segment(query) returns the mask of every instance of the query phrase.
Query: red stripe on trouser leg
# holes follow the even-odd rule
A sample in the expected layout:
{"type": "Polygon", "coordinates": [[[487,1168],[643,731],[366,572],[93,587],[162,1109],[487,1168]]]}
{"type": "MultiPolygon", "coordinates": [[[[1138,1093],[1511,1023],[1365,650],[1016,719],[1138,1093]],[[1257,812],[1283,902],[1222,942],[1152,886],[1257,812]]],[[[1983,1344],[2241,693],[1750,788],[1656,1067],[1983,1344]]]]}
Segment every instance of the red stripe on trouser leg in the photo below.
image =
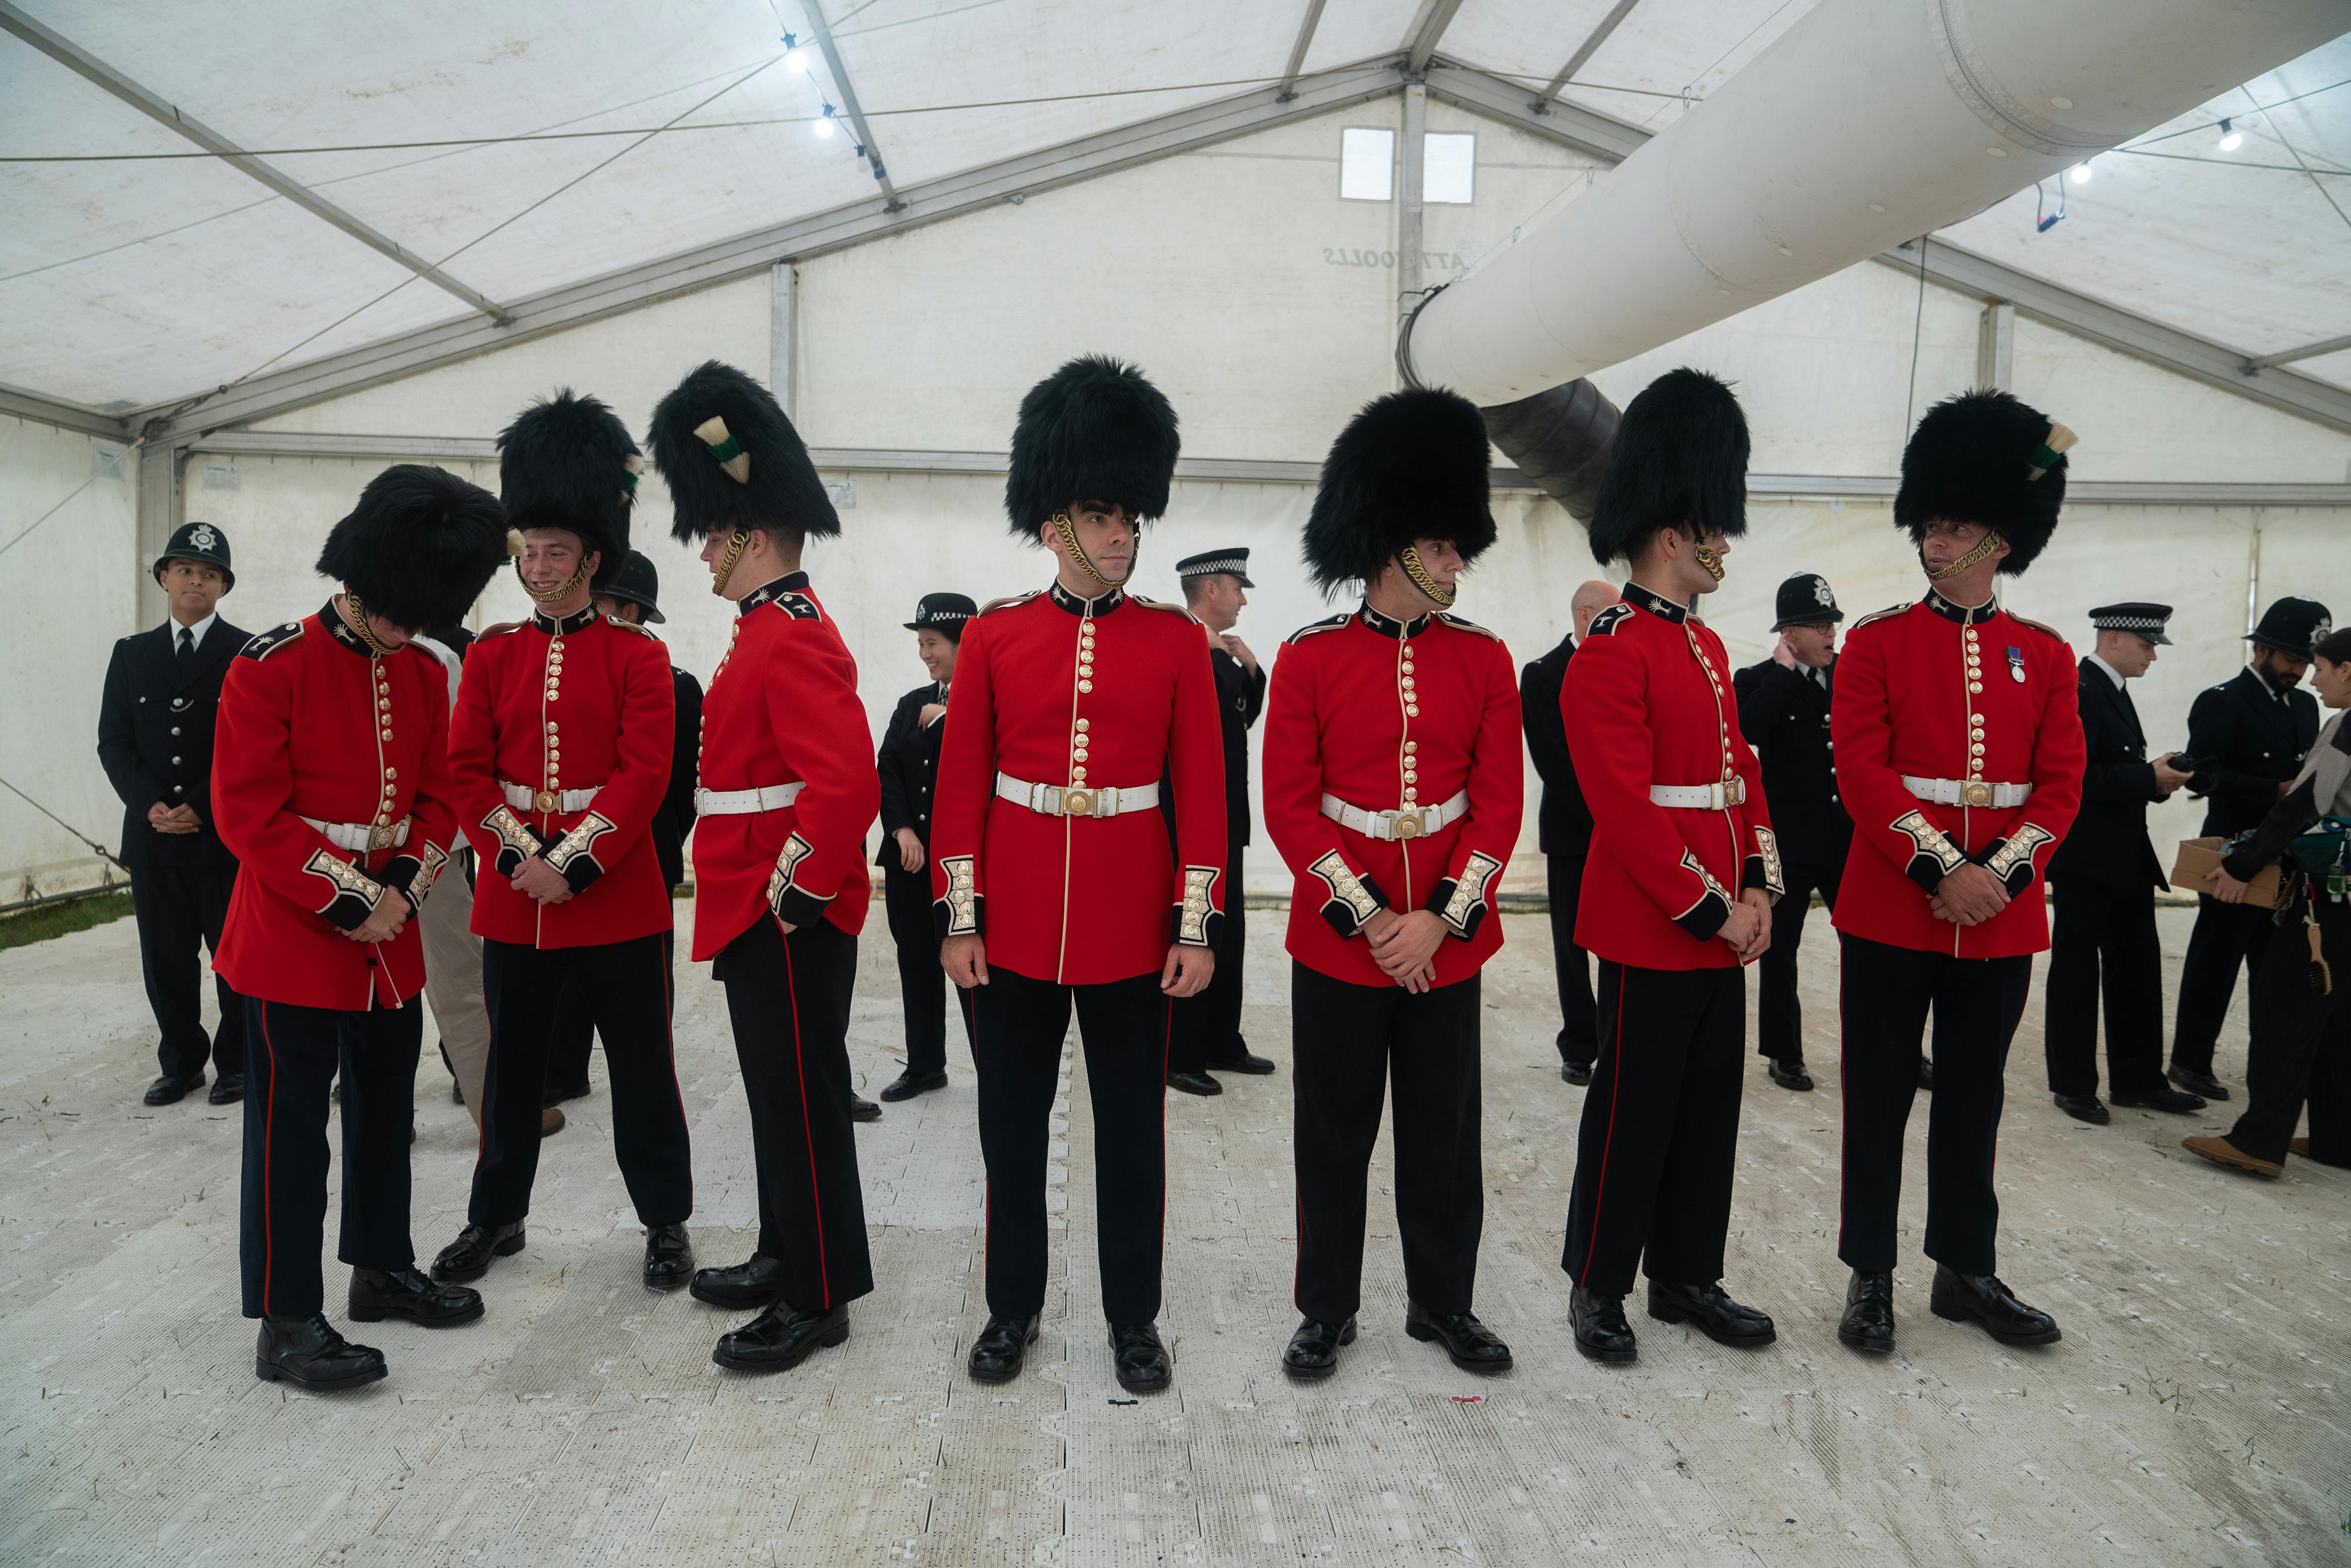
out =
{"type": "Polygon", "coordinates": [[[796,1074],[801,1097],[804,1134],[809,1156],[813,1214],[815,1218],[820,1289],[823,1294],[822,1308],[830,1310],[831,1303],[827,1257],[823,1231],[822,1205],[805,1082],[803,1048],[798,1014],[796,982],[789,938],[780,920],[773,915],[784,950],[788,996],[790,1001],[796,1074]]]}
{"type": "Polygon", "coordinates": [[[1588,1239],[1586,1261],[1577,1279],[1579,1288],[1585,1284],[1595,1251],[1617,1105],[1625,1067],[1622,1045],[1625,983],[1628,972],[1626,967],[1620,965],[1612,1071],[1610,1115],[1604,1137],[1600,1172],[1595,1183],[1591,1235],[1588,1239]]]}

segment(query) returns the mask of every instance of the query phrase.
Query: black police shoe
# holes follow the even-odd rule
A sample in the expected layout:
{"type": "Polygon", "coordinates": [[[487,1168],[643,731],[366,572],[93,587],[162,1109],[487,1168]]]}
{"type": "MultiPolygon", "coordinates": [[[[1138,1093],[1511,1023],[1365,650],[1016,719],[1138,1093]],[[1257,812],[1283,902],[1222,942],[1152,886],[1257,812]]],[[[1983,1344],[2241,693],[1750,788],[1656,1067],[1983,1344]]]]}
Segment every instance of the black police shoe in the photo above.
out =
{"type": "Polygon", "coordinates": [[[1571,1322],[1576,1349],[1588,1359],[1603,1363],[1620,1364],[1634,1362],[1637,1354],[1637,1340],[1624,1313],[1622,1296],[1595,1293],[1578,1286],[1572,1289],[1570,1301],[1571,1322]]]}
{"type": "Polygon", "coordinates": [[[879,1097],[882,1102],[895,1103],[910,1099],[920,1093],[945,1088],[948,1079],[944,1070],[918,1074],[909,1068],[879,1092],[879,1097]]]}
{"type": "Polygon", "coordinates": [[[2109,1123],[2110,1115],[2106,1105],[2095,1095],[2072,1095],[2058,1093],[2053,1095],[2053,1101],[2058,1108],[2070,1117],[2090,1124],[2104,1125],[2109,1123]]]}
{"type": "Polygon", "coordinates": [[[733,1309],[762,1308],[779,1300],[785,1279],[785,1266],[781,1260],[757,1253],[738,1266],[699,1269],[693,1273],[690,1293],[696,1299],[716,1306],[733,1309]]]}
{"type": "Polygon", "coordinates": [[[1855,1270],[1850,1280],[1845,1306],[1837,1331],[1840,1341],[1853,1349],[1876,1353],[1891,1353],[1895,1347],[1895,1320],[1893,1307],[1893,1277],[1890,1270],[1855,1270]]]}
{"type": "Polygon", "coordinates": [[[967,1372],[975,1380],[994,1385],[1008,1382],[1018,1376],[1022,1367],[1027,1348],[1039,1340],[1040,1315],[1034,1314],[1018,1320],[992,1314],[973,1343],[967,1357],[967,1372]]]}
{"type": "Polygon", "coordinates": [[[1126,1391],[1135,1394],[1155,1393],[1165,1390],[1172,1384],[1172,1367],[1168,1354],[1154,1322],[1130,1325],[1110,1325],[1108,1332],[1117,1381],[1126,1391]]]}
{"type": "Polygon", "coordinates": [[[523,1249],[527,1240],[522,1220],[491,1227],[469,1223],[461,1229],[459,1237],[437,1254],[431,1270],[433,1279],[443,1281],[469,1281],[484,1276],[495,1257],[509,1256],[523,1249]]]}
{"type": "Polygon", "coordinates": [[[1209,1058],[1207,1067],[1213,1071],[1255,1075],[1272,1074],[1276,1070],[1276,1063],[1270,1059],[1249,1052],[1244,1041],[1238,1052],[1228,1056],[1209,1058]]]}
{"type": "Polygon", "coordinates": [[[591,1083],[584,1077],[575,1083],[564,1085],[549,1085],[542,1095],[542,1108],[552,1107],[570,1100],[588,1096],[591,1092],[591,1083]]]}
{"type": "Polygon", "coordinates": [[[1213,1096],[1223,1093],[1222,1084],[1206,1072],[1171,1071],[1166,1074],[1166,1086],[1184,1092],[1199,1096],[1213,1096]]]}
{"type": "Polygon", "coordinates": [[[1650,1317],[1667,1323],[1689,1322],[1716,1343],[1734,1348],[1753,1349],[1771,1344],[1777,1336],[1770,1315],[1730,1299],[1718,1281],[1697,1284],[1667,1284],[1653,1280],[1649,1282],[1647,1310],[1650,1317]]]}
{"type": "Polygon", "coordinates": [[[1465,1370],[1489,1375],[1510,1371],[1513,1362],[1508,1346],[1471,1313],[1431,1314],[1408,1299],[1405,1329],[1409,1337],[1421,1342],[1442,1342],[1455,1365],[1465,1370]]]}
{"type": "Polygon", "coordinates": [[[1352,1316],[1343,1323],[1331,1323],[1305,1318],[1294,1332],[1280,1359],[1283,1371],[1291,1378],[1303,1381],[1321,1380],[1335,1373],[1340,1347],[1353,1343],[1357,1336],[1357,1321],[1352,1316]]]}
{"type": "Polygon", "coordinates": [[[2113,1106],[2126,1108],[2141,1108],[2176,1113],[2192,1113],[2206,1108],[2206,1100],[2198,1095],[2164,1085],[2142,1092],[2127,1093],[2117,1091],[2110,1092],[2108,1098],[2113,1106]]]}
{"type": "Polygon", "coordinates": [[[883,1113],[879,1103],[852,1095],[849,1103],[851,1116],[854,1123],[874,1123],[882,1120],[883,1113]]]}
{"type": "Polygon", "coordinates": [[[741,1328],[721,1336],[711,1356],[716,1364],[737,1370],[758,1372],[783,1371],[797,1365],[817,1349],[845,1343],[849,1332],[846,1307],[810,1312],[799,1312],[778,1301],[741,1328]]]}
{"type": "Polygon", "coordinates": [[[2052,1316],[2021,1301],[1995,1275],[1966,1275],[1938,1263],[1930,1291],[1930,1309],[1937,1316],[1954,1322],[1974,1322],[2001,1343],[2015,1346],[2041,1345],[2057,1342],[2063,1337],[2052,1316]]]}
{"type": "Polygon", "coordinates": [[[2231,1098],[2229,1088],[2210,1073],[2174,1065],[2168,1071],[2166,1075],[2171,1082],[2190,1092],[2210,1101],[2224,1102],[2231,1098]]]}
{"type": "Polygon", "coordinates": [[[190,1092],[204,1083],[204,1074],[200,1071],[191,1076],[182,1077],[166,1073],[154,1079],[143,1094],[143,1103],[150,1106],[161,1106],[178,1103],[190,1092]]]}
{"type": "Polygon", "coordinates": [[[223,1072],[211,1087],[207,1098],[212,1105],[225,1105],[235,1103],[243,1100],[245,1090],[245,1075],[241,1072],[223,1072]]]}
{"type": "Polygon", "coordinates": [[[323,1390],[346,1388],[384,1378],[388,1371],[381,1351],[348,1342],[318,1313],[304,1318],[264,1317],[258,1334],[256,1355],[256,1375],[265,1381],[287,1381],[306,1388],[323,1390]]]}
{"type": "Polygon", "coordinates": [[[1935,1087],[1935,1068],[1931,1058],[1922,1055],[1919,1061],[1917,1081],[1917,1088],[1922,1091],[1932,1092],[1935,1087]]]}
{"type": "Polygon", "coordinates": [[[646,1288],[671,1291],[686,1284],[693,1272],[693,1254],[686,1225],[680,1222],[647,1227],[642,1277],[646,1288]]]}
{"type": "Polygon", "coordinates": [[[1588,1086],[1593,1079],[1595,1063],[1587,1062],[1563,1061],[1560,1071],[1562,1081],[1575,1086],[1588,1086]]]}
{"type": "Polygon", "coordinates": [[[402,1317],[424,1327],[451,1327],[478,1320],[485,1312],[480,1293],[465,1286],[437,1284],[412,1267],[392,1272],[354,1268],[348,1298],[349,1316],[355,1322],[377,1322],[389,1316],[402,1317]]]}
{"type": "Polygon", "coordinates": [[[1800,1058],[1787,1060],[1767,1059],[1769,1079],[1779,1087],[1794,1092],[1812,1092],[1815,1084],[1800,1058]]]}

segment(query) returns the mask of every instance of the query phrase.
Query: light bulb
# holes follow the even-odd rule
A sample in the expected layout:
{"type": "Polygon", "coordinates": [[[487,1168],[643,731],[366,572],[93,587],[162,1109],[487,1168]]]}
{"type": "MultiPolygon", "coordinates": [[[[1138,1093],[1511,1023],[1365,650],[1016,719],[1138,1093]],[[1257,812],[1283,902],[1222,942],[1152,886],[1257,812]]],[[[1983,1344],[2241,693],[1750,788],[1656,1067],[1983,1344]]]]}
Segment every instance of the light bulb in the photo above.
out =
{"type": "Polygon", "coordinates": [[[2222,133],[2219,141],[2220,150],[2225,152],[2232,152],[2242,145],[2242,134],[2234,131],[2229,120],[2224,119],[2220,121],[2220,128],[2222,133]]]}
{"type": "Polygon", "coordinates": [[[785,56],[784,63],[789,70],[799,73],[806,73],[812,68],[807,48],[795,47],[785,56]]]}
{"type": "Polygon", "coordinates": [[[2073,167],[2068,172],[2073,183],[2077,185],[2087,184],[2093,177],[2093,170],[2091,164],[2085,162],[2073,167]]]}
{"type": "Polygon", "coordinates": [[[815,135],[820,140],[829,140],[835,134],[835,126],[833,121],[830,117],[816,120],[813,127],[815,135]]]}

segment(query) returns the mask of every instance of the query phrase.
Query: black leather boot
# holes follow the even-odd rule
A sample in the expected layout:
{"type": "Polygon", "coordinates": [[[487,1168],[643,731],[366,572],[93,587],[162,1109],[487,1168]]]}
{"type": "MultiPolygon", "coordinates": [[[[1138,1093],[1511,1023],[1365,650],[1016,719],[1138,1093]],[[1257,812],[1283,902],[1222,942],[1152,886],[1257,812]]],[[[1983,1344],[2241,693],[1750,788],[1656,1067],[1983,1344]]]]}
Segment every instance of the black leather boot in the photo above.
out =
{"type": "Polygon", "coordinates": [[[2030,1347],[2054,1343],[2063,1337],[2052,1316],[2022,1302],[1995,1276],[1962,1274],[1938,1262],[1930,1291],[1930,1311],[1948,1321],[1975,1322],[2001,1344],[2030,1347]]]}
{"type": "Polygon", "coordinates": [[[1809,1092],[1814,1089],[1814,1083],[1801,1058],[1787,1060],[1767,1059],[1769,1079],[1777,1086],[1794,1092],[1809,1092]]]}
{"type": "Polygon", "coordinates": [[[1240,1041],[1237,1053],[1221,1057],[1210,1057],[1207,1065],[1210,1071],[1235,1072],[1250,1075],[1265,1075],[1273,1073],[1277,1070],[1275,1061],[1249,1051],[1245,1041],[1240,1041]]]}
{"type": "Polygon", "coordinates": [[[948,1079],[944,1070],[925,1073],[917,1073],[909,1067],[878,1092],[882,1102],[896,1103],[910,1099],[921,1093],[945,1088],[948,1079]]]}
{"type": "Polygon", "coordinates": [[[245,1077],[242,1072],[224,1072],[216,1079],[207,1095],[208,1103],[214,1105],[225,1105],[239,1103],[244,1097],[245,1077]]]}
{"type": "Polygon", "coordinates": [[[849,1103],[852,1121],[858,1123],[874,1123],[882,1120],[883,1113],[879,1103],[852,1095],[849,1103]]]}
{"type": "Polygon", "coordinates": [[[1592,1082],[1596,1064],[1590,1062],[1563,1061],[1560,1071],[1561,1079],[1569,1084],[1578,1086],[1587,1086],[1592,1082]]]}
{"type": "Polygon", "coordinates": [[[1891,1353],[1895,1347],[1895,1321],[1893,1306],[1893,1277],[1890,1270],[1855,1270],[1850,1280],[1845,1307],[1837,1330],[1840,1341],[1854,1349],[1876,1353],[1891,1353]]]}
{"type": "Polygon", "coordinates": [[[1735,1348],[1752,1349],[1772,1344],[1777,1335],[1770,1315],[1730,1299],[1718,1281],[1697,1284],[1667,1284],[1651,1280],[1648,1288],[1648,1313],[1653,1319],[1670,1323],[1687,1322],[1718,1343],[1735,1348]]]}
{"type": "Polygon", "coordinates": [[[465,1286],[437,1284],[412,1267],[396,1272],[354,1268],[348,1298],[349,1316],[355,1322],[374,1322],[390,1316],[402,1317],[425,1327],[450,1327],[475,1321],[483,1316],[484,1305],[480,1293],[465,1286]]]}
{"type": "Polygon", "coordinates": [[[433,1279],[443,1281],[469,1281],[484,1276],[495,1257],[509,1256],[521,1250],[526,1244],[524,1223],[519,1220],[493,1227],[467,1223],[455,1240],[437,1254],[431,1270],[433,1279]]]}
{"type": "Polygon", "coordinates": [[[1221,1083],[1207,1072],[1171,1071],[1166,1075],[1166,1086],[1186,1093],[1205,1097],[1221,1094],[1223,1091],[1221,1083]]]}
{"type": "Polygon", "coordinates": [[[1328,1323],[1311,1319],[1301,1321],[1281,1357],[1282,1370],[1293,1379],[1306,1381],[1324,1379],[1335,1373],[1340,1347],[1353,1343],[1357,1336],[1357,1321],[1351,1316],[1343,1323],[1328,1323]]]}
{"type": "Polygon", "coordinates": [[[716,1306],[733,1309],[758,1309],[778,1301],[785,1278],[785,1267],[780,1260],[757,1253],[738,1266],[699,1269],[693,1273],[690,1293],[696,1299],[716,1306]]]}
{"type": "Polygon", "coordinates": [[[2053,1099],[2056,1106],[2068,1116],[2086,1124],[2102,1125],[2109,1124],[2110,1113],[2105,1104],[2095,1095],[2073,1095],[2054,1092],[2053,1099]]]}
{"type": "Polygon", "coordinates": [[[264,1317],[258,1332],[256,1356],[256,1375],[266,1381],[287,1381],[303,1387],[322,1390],[346,1388],[384,1378],[388,1371],[381,1351],[347,1342],[322,1316],[315,1313],[306,1318],[264,1317]]]}
{"type": "Polygon", "coordinates": [[[1172,1383],[1172,1363],[1154,1322],[1132,1325],[1110,1325],[1108,1341],[1113,1352],[1114,1372],[1122,1387],[1134,1394],[1155,1393],[1166,1389],[1172,1383]]]}
{"type": "Polygon", "coordinates": [[[673,1223],[647,1228],[642,1278],[648,1289],[672,1291],[686,1284],[693,1272],[693,1253],[687,1228],[684,1223],[673,1223]]]}
{"type": "Polygon", "coordinates": [[[815,1312],[801,1312],[778,1301],[741,1328],[720,1337],[711,1357],[717,1364],[737,1370],[768,1372],[787,1370],[799,1364],[817,1349],[845,1343],[849,1331],[845,1306],[815,1312]]]}
{"type": "Polygon", "coordinates": [[[2190,1113],[2206,1108],[2206,1102],[2201,1096],[2158,1084],[2156,1088],[2137,1092],[2112,1091],[2108,1097],[2111,1104],[2117,1107],[2147,1109],[2175,1113],[2190,1113]]]}
{"type": "Polygon", "coordinates": [[[2191,1093],[2210,1101],[2225,1102],[2231,1098],[2231,1091],[2211,1073],[2175,1065],[2168,1069],[2167,1075],[2170,1082],[2191,1093]]]}
{"type": "Polygon", "coordinates": [[[991,1315],[973,1343],[967,1357],[967,1371],[972,1379],[998,1385],[1017,1377],[1022,1367],[1027,1348],[1039,1340],[1040,1315],[1034,1314],[1019,1319],[991,1315]]]}
{"type": "Polygon", "coordinates": [[[1590,1360],[1612,1364],[1632,1363],[1637,1356],[1637,1340],[1623,1312],[1623,1296],[1597,1294],[1578,1286],[1571,1289],[1571,1323],[1577,1350],[1590,1360]]]}
{"type": "Polygon", "coordinates": [[[1431,1314],[1408,1299],[1405,1328],[1409,1337],[1421,1342],[1442,1342],[1455,1365],[1468,1371],[1490,1375],[1509,1371],[1513,1363],[1508,1345],[1471,1313],[1431,1314]]]}
{"type": "Polygon", "coordinates": [[[194,1089],[203,1085],[205,1081],[204,1073],[200,1071],[190,1076],[183,1078],[166,1073],[154,1078],[142,1096],[143,1103],[149,1106],[161,1106],[177,1103],[194,1089]]]}

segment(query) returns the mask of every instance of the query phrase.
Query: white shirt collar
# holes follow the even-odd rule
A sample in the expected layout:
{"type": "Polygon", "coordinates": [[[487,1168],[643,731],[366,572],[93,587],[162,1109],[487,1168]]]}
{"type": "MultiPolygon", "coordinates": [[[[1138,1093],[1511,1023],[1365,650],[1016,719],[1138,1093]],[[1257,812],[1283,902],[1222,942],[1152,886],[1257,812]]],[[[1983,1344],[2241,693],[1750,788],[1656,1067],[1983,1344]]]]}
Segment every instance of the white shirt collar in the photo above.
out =
{"type": "Polygon", "coordinates": [[[2126,678],[2101,656],[2094,652],[2088,655],[2089,661],[2102,670],[2118,691],[2125,689],[2126,678]]]}
{"type": "MultiPolygon", "coordinates": [[[[208,632],[217,621],[217,612],[206,614],[204,619],[183,629],[189,633],[192,646],[199,650],[208,632]]],[[[180,632],[183,629],[174,619],[172,623],[171,640],[175,652],[178,645],[180,632]]]]}

